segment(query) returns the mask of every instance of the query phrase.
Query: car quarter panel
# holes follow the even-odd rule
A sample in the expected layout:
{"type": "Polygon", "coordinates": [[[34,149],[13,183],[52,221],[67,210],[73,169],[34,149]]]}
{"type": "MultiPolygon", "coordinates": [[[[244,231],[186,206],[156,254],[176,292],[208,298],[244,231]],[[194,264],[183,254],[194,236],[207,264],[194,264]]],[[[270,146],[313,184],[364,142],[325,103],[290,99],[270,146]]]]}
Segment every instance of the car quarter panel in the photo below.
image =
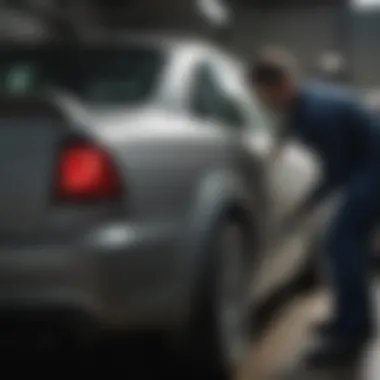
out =
{"type": "Polygon", "coordinates": [[[250,209],[252,194],[248,189],[248,185],[241,161],[241,141],[238,133],[224,128],[211,122],[199,122],[189,117],[181,117],[154,111],[136,113],[122,119],[100,123],[96,131],[113,151],[125,179],[126,195],[126,214],[129,221],[140,223],[152,223],[158,225],[172,226],[177,249],[162,253],[162,260],[167,263],[168,277],[176,286],[178,297],[183,298],[184,292],[189,292],[199,259],[195,254],[199,252],[202,237],[212,225],[217,215],[227,203],[236,201],[250,209]]]}
{"type": "Polygon", "coordinates": [[[142,110],[130,114],[126,113],[123,117],[110,119],[99,122],[99,127],[94,131],[112,152],[125,181],[126,197],[126,204],[129,219],[146,221],[151,220],[166,222],[171,221],[177,223],[182,220],[190,206],[191,198],[201,178],[209,171],[231,165],[234,154],[230,134],[224,133],[223,129],[207,122],[199,123],[189,117],[181,117],[157,111],[142,110]]]}
{"type": "MultiPolygon", "coordinates": [[[[258,232],[256,228],[261,215],[255,212],[261,211],[257,203],[258,199],[254,195],[242,176],[237,172],[226,168],[213,171],[204,176],[198,187],[187,222],[187,233],[186,237],[181,244],[182,258],[179,268],[185,289],[190,291],[189,297],[194,296],[191,292],[195,290],[200,276],[208,261],[211,253],[207,249],[214,232],[222,218],[227,216],[230,211],[238,209],[243,213],[252,242],[257,243],[256,236],[258,232]]],[[[254,252],[254,245],[252,245],[252,255],[248,258],[246,265],[251,265],[253,258],[257,252],[254,252]]]]}

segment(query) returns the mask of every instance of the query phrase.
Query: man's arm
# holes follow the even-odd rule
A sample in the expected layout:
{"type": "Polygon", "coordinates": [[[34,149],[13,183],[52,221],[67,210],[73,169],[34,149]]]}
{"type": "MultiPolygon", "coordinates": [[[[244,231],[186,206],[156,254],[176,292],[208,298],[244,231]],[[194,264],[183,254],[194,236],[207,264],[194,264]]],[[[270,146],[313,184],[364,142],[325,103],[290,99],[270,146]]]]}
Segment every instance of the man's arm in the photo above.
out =
{"type": "Polygon", "coordinates": [[[361,163],[353,172],[348,180],[346,185],[347,189],[351,194],[355,194],[360,197],[367,197],[371,196],[373,191],[378,191],[380,180],[380,122],[372,113],[360,104],[355,104],[350,110],[350,123],[349,123],[351,134],[353,140],[363,152],[363,159],[361,163]]]}
{"type": "MultiPolygon", "coordinates": [[[[341,186],[347,188],[348,191],[365,196],[369,196],[372,189],[378,184],[380,184],[380,124],[375,121],[370,112],[365,109],[360,103],[350,103],[345,106],[344,111],[346,123],[344,127],[347,132],[342,138],[341,144],[347,144],[352,147],[357,146],[359,151],[365,149],[365,153],[368,157],[357,169],[353,171],[347,180],[342,183],[342,174],[345,170],[345,165],[349,165],[348,163],[340,162],[337,157],[333,163],[330,163],[330,169],[325,172],[325,176],[322,182],[308,194],[306,198],[302,200],[291,218],[295,221],[306,217],[311,213],[336,189],[341,186]]],[[[356,157],[360,160],[362,157],[356,157]]]]}

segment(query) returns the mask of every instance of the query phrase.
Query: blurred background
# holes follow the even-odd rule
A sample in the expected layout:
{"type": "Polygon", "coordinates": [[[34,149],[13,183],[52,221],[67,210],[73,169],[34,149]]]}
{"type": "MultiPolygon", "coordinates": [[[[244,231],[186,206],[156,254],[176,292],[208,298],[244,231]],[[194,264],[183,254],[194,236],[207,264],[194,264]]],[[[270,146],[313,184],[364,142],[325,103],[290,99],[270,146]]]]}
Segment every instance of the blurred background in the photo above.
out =
{"type": "Polygon", "coordinates": [[[362,88],[370,88],[380,83],[380,75],[377,65],[378,58],[377,39],[379,31],[379,11],[375,0],[233,0],[155,0],[84,0],[80,1],[28,0],[1,0],[1,37],[5,39],[11,36],[15,38],[37,38],[48,30],[57,32],[64,18],[69,19],[74,30],[80,29],[82,33],[91,32],[94,28],[156,30],[181,32],[201,36],[209,36],[213,27],[224,24],[228,27],[228,42],[231,48],[245,58],[250,58],[255,51],[264,45],[272,44],[286,47],[299,57],[305,69],[312,73],[319,69],[318,65],[334,60],[333,56],[345,60],[344,77],[362,88]],[[224,17],[223,12],[218,7],[228,8],[232,15],[224,17]]]}
{"type": "Polygon", "coordinates": [[[126,29],[171,31],[200,36],[209,36],[216,33],[232,49],[242,57],[249,59],[260,47],[270,44],[285,47],[293,52],[301,61],[305,72],[315,75],[330,75],[326,73],[340,72],[334,76],[344,81],[354,84],[374,98],[380,81],[380,74],[378,67],[379,50],[377,46],[380,11],[376,0],[219,0],[84,0],[80,1],[60,0],[2,0],[0,4],[0,38],[5,39],[14,38],[37,39],[56,34],[80,32],[81,36],[103,28],[110,30],[126,29]],[[64,20],[70,20],[70,28],[64,20]]]}

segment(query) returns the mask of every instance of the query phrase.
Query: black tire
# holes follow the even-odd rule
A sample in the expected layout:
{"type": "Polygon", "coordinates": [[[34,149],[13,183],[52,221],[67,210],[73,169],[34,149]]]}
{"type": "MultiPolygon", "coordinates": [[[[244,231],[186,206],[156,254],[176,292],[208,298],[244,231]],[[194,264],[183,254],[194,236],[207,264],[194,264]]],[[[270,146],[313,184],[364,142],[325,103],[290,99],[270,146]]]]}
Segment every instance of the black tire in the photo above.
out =
{"type": "Polygon", "coordinates": [[[233,233],[238,234],[241,246],[235,254],[239,256],[238,261],[240,265],[240,275],[238,280],[241,294],[237,294],[237,300],[240,296],[243,307],[237,312],[243,314],[238,316],[241,326],[238,327],[237,340],[242,339],[242,352],[248,345],[250,333],[248,309],[245,296],[248,292],[248,286],[246,272],[248,265],[244,265],[248,256],[248,239],[244,223],[233,218],[225,217],[217,225],[207,247],[207,260],[204,266],[195,298],[195,310],[188,333],[187,346],[187,358],[191,363],[188,368],[192,368],[194,378],[203,377],[210,379],[231,379],[238,365],[238,359],[234,364],[226,351],[226,335],[222,333],[222,324],[218,306],[221,299],[222,277],[225,267],[224,255],[229,256],[225,252],[221,254],[221,241],[225,240],[221,236],[227,233],[233,233]],[[222,335],[225,339],[223,343],[222,335]]]}

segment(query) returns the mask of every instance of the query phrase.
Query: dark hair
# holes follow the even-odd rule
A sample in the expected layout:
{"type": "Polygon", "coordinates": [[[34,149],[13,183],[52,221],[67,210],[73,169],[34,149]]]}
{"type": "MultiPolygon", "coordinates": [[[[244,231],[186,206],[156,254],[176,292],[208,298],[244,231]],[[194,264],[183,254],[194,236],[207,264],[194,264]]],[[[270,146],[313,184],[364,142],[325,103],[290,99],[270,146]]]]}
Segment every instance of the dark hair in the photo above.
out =
{"type": "Polygon", "coordinates": [[[293,78],[296,72],[296,63],[294,58],[287,52],[277,49],[267,49],[261,53],[253,64],[250,75],[253,82],[258,85],[265,85],[270,86],[280,84],[284,79],[293,78]]]}

